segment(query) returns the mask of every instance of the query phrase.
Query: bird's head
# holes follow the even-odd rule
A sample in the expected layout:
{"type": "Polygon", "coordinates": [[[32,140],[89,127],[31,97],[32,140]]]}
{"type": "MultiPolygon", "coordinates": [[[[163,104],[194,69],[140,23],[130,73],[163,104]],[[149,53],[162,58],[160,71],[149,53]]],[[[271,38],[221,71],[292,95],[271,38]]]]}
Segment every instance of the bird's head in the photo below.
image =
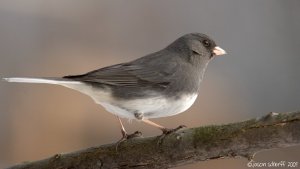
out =
{"type": "Polygon", "coordinates": [[[221,48],[218,46],[216,44],[210,37],[204,34],[198,33],[189,33],[179,38],[170,45],[167,47],[178,52],[180,52],[182,57],[184,57],[190,61],[205,60],[211,60],[214,56],[218,56],[226,54],[226,51],[221,48]]]}

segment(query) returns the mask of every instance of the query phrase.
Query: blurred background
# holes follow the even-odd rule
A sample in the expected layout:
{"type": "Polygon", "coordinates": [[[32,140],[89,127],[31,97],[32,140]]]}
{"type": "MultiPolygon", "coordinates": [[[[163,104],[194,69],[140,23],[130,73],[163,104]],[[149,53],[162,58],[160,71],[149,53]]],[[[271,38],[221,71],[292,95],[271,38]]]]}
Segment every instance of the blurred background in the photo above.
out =
{"type": "MultiPolygon", "coordinates": [[[[210,63],[198,99],[188,111],[179,115],[167,118],[153,119],[158,123],[168,127],[174,127],[185,123],[189,128],[202,125],[219,124],[241,121],[260,116],[272,111],[281,112],[300,110],[300,59],[299,55],[300,37],[300,0],[294,0],[221,0],[169,0],[161,1],[139,0],[108,0],[104,1],[90,0],[81,1],[77,0],[0,0],[0,77],[22,76],[29,77],[62,76],[72,74],[79,74],[105,66],[135,59],[149,53],[162,49],[181,35],[192,32],[199,32],[209,34],[228,54],[217,58],[210,63]]],[[[121,136],[115,117],[93,102],[90,98],[75,91],[58,86],[31,84],[13,84],[0,81],[0,169],[20,162],[42,159],[58,153],[68,152],[117,141],[121,136]]],[[[259,153],[254,160],[259,162],[282,161],[300,161],[300,146],[259,153]]],[[[238,169],[247,168],[247,159],[229,159],[204,162],[177,168],[225,168],[238,169]]],[[[150,126],[134,121],[129,123],[124,119],[125,126],[129,132],[140,130],[146,136],[159,135],[160,131],[150,126]]]]}

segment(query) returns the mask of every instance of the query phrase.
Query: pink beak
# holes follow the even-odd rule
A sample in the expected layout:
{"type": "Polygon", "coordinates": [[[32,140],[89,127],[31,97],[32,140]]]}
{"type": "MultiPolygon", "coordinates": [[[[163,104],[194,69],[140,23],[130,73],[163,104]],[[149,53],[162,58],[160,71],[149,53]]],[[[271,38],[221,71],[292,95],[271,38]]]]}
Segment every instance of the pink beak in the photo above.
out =
{"type": "Polygon", "coordinates": [[[226,51],[218,46],[217,46],[213,49],[213,53],[218,56],[221,55],[227,54],[226,51]]]}

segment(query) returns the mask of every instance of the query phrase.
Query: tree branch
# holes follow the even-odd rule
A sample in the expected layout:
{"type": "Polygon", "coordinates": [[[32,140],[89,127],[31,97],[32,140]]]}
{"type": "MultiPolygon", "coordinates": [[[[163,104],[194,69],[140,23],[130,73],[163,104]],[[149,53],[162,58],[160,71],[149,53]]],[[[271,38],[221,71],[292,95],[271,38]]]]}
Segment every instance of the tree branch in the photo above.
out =
{"type": "Polygon", "coordinates": [[[240,156],[252,159],[255,153],[264,150],[276,148],[280,148],[292,146],[300,144],[300,112],[284,113],[274,113],[272,112],[262,118],[224,125],[214,126],[207,126],[183,130],[166,136],[162,143],[158,145],[159,137],[137,138],[121,143],[117,152],[114,144],[103,145],[68,154],[59,154],[47,159],[39,161],[25,163],[11,167],[10,169],[86,169],[86,168],[93,169],[130,168],[152,168],[168,168],[180,165],[220,158],[231,158],[240,156]]]}

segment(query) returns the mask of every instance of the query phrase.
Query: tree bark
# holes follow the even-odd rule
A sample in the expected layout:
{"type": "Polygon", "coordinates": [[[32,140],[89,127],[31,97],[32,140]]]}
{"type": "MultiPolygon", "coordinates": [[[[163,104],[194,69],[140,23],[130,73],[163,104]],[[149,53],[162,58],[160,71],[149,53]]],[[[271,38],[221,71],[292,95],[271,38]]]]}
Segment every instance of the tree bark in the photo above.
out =
{"type": "Polygon", "coordinates": [[[265,116],[259,118],[241,122],[224,125],[216,125],[193,128],[182,130],[167,136],[160,142],[159,136],[155,137],[141,138],[135,138],[121,143],[116,152],[116,144],[103,145],[67,154],[58,154],[46,159],[39,161],[29,162],[10,167],[9,169],[91,169],[132,168],[137,169],[141,168],[145,169],[166,168],[193,163],[199,161],[203,161],[221,158],[233,158],[239,156],[248,158],[249,160],[253,158],[255,153],[268,149],[289,147],[300,144],[300,112],[278,113],[272,112],[265,116]]]}

